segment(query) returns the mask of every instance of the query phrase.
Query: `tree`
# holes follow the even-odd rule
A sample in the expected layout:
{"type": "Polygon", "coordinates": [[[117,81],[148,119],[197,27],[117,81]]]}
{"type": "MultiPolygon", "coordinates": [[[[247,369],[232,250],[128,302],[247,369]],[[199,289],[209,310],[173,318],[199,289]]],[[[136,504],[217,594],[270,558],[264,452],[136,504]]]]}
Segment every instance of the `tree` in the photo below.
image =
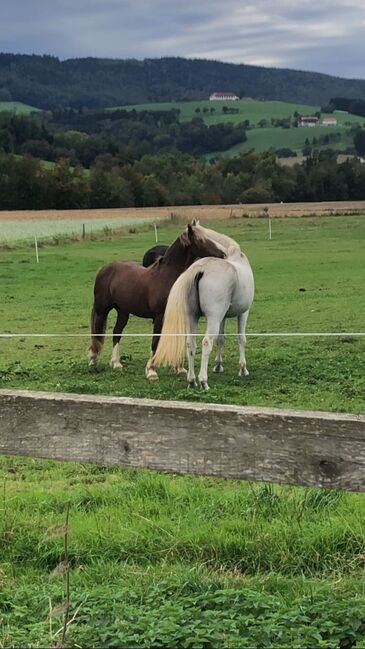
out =
{"type": "Polygon", "coordinates": [[[273,202],[275,199],[274,195],[270,186],[270,183],[258,182],[253,186],[245,191],[241,195],[241,201],[244,203],[260,203],[273,202]]]}
{"type": "Polygon", "coordinates": [[[359,156],[365,156],[365,129],[359,129],[356,133],[354,139],[354,144],[356,151],[359,156]]]}
{"type": "Polygon", "coordinates": [[[151,206],[151,207],[163,205],[167,204],[167,200],[166,193],[164,188],[158,181],[155,176],[156,175],[150,174],[152,175],[145,176],[142,182],[142,194],[143,206],[147,207],[151,206]]]}

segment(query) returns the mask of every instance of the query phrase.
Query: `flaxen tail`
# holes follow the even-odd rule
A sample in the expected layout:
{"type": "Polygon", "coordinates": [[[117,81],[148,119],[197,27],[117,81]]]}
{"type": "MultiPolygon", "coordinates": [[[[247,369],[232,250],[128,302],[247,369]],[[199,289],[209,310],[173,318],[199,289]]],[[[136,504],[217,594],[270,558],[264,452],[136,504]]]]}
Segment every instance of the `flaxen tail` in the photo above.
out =
{"type": "Polygon", "coordinates": [[[170,292],[165,311],[163,326],[160,339],[153,361],[157,365],[167,365],[175,367],[182,365],[184,359],[186,343],[186,336],[190,331],[189,308],[189,298],[194,287],[195,280],[200,271],[199,262],[194,264],[183,273],[175,282],[170,292]]]}

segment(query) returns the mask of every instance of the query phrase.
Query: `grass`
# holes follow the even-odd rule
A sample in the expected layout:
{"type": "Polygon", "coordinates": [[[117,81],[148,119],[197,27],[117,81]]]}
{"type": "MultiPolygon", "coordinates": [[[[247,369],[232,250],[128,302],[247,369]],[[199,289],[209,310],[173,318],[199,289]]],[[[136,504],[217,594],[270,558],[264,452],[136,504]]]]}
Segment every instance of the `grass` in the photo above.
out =
{"type": "MultiPolygon", "coordinates": [[[[246,150],[254,149],[260,152],[273,148],[275,149],[287,147],[301,154],[306,139],[336,133],[340,134],[342,140],[328,145],[320,145],[321,150],[330,147],[343,150],[353,145],[353,138],[345,132],[347,127],[356,124],[363,124],[363,118],[343,111],[335,111],[334,115],[337,120],[337,127],[319,126],[315,128],[298,128],[284,129],[280,127],[271,127],[270,122],[271,118],[285,118],[293,115],[296,111],[301,114],[313,114],[320,110],[320,106],[312,106],[276,101],[264,101],[249,99],[244,99],[234,102],[220,102],[200,101],[155,103],[116,107],[110,110],[121,108],[128,110],[169,110],[173,108],[180,110],[180,120],[186,121],[198,116],[208,125],[224,122],[240,123],[248,119],[252,128],[246,132],[247,140],[223,152],[211,152],[204,157],[222,156],[227,157],[233,157],[246,150]],[[231,106],[239,109],[239,114],[223,114],[223,106],[231,106]],[[258,128],[258,123],[265,118],[269,124],[267,128],[258,128]],[[204,108],[209,110],[213,107],[216,112],[203,114],[204,108]],[[198,108],[200,112],[196,112],[198,108]]],[[[328,115],[323,113],[322,118],[328,115]]]]}
{"type": "Polygon", "coordinates": [[[29,115],[33,112],[39,112],[40,109],[30,105],[15,101],[0,101],[0,112],[14,112],[17,114],[29,115]]]}
{"type": "Polygon", "coordinates": [[[365,596],[362,574],[364,566],[364,499],[361,495],[244,483],[206,478],[170,476],[142,471],[126,471],[84,465],[2,458],[0,466],[5,485],[2,502],[4,515],[0,527],[2,550],[0,573],[2,596],[0,607],[0,646],[55,646],[62,620],[49,617],[49,610],[64,600],[62,576],[50,577],[63,557],[62,537],[51,532],[63,522],[67,502],[71,502],[69,557],[71,564],[71,622],[67,646],[157,647],[161,646],[226,647],[318,646],[311,634],[316,633],[326,647],[340,647],[340,640],[353,633],[361,643],[365,596]]]}
{"type": "Polygon", "coordinates": [[[333,127],[318,126],[312,129],[308,128],[296,128],[286,129],[273,127],[252,129],[247,131],[247,140],[243,143],[238,144],[223,152],[215,152],[205,155],[209,158],[218,156],[233,157],[247,150],[254,149],[258,152],[266,151],[271,148],[277,149],[282,148],[289,148],[296,152],[298,155],[302,155],[302,150],[305,145],[305,140],[308,138],[311,143],[314,136],[318,139],[321,136],[332,134],[336,134],[340,135],[341,140],[325,145],[316,145],[315,148],[325,149],[332,148],[344,150],[348,147],[353,146],[353,138],[345,132],[333,127]]]}
{"type": "Polygon", "coordinates": [[[29,241],[33,243],[35,235],[39,241],[46,240],[53,242],[57,242],[58,238],[67,237],[73,237],[78,239],[82,236],[83,230],[85,226],[85,234],[88,236],[102,232],[110,232],[117,229],[131,227],[137,224],[140,226],[150,223],[152,219],[131,218],[126,217],[96,218],[88,219],[84,222],[80,219],[37,219],[36,217],[31,219],[5,220],[1,222],[0,245],[19,243],[29,241]]]}
{"type": "Polygon", "coordinates": [[[110,108],[115,111],[118,107],[127,110],[168,110],[175,109],[180,110],[180,120],[187,121],[197,116],[196,110],[200,109],[199,117],[202,117],[208,125],[219,123],[223,121],[236,123],[241,122],[247,119],[252,123],[256,123],[262,119],[279,118],[284,118],[290,116],[296,111],[302,114],[310,114],[317,111],[319,107],[276,101],[263,101],[248,99],[243,99],[236,102],[204,101],[166,102],[130,105],[110,108]],[[240,112],[237,114],[224,114],[222,110],[223,106],[238,108],[240,112]],[[204,108],[208,109],[215,108],[214,114],[206,113],[202,113],[204,108]]]}
{"type": "MultiPolygon", "coordinates": [[[[248,119],[251,125],[257,125],[260,120],[265,119],[269,121],[272,118],[285,118],[294,115],[295,112],[305,115],[312,114],[320,110],[320,106],[312,106],[279,101],[265,101],[250,99],[243,99],[235,102],[203,101],[168,102],[141,104],[114,107],[108,110],[124,109],[125,110],[168,110],[175,109],[180,110],[180,120],[185,121],[190,120],[197,115],[203,119],[207,125],[216,124],[222,122],[240,123],[248,119]],[[223,106],[231,107],[239,109],[239,113],[235,114],[223,113],[223,106]],[[204,108],[208,109],[215,108],[214,114],[203,112],[204,108]],[[199,109],[199,114],[195,111],[199,109]]],[[[339,125],[343,126],[349,124],[363,122],[363,118],[340,111],[336,111],[335,114],[339,125]]],[[[328,133],[329,127],[324,127],[328,133]]],[[[310,129],[302,129],[306,131],[310,131],[310,129]]],[[[323,113],[323,117],[327,115],[323,113]]]]}
{"type": "MultiPolygon", "coordinates": [[[[183,378],[174,376],[166,369],[160,370],[160,381],[152,384],[145,380],[144,367],[149,354],[149,338],[125,337],[121,345],[124,370],[120,373],[111,371],[108,364],[111,351],[110,338],[106,343],[98,375],[87,372],[86,356],[93,285],[96,269],[112,259],[141,259],[145,250],[154,244],[153,230],[126,234],[117,241],[110,234],[98,241],[88,241],[41,248],[40,263],[36,265],[34,249],[26,247],[0,252],[0,279],[4,291],[0,310],[0,331],[24,333],[24,337],[3,341],[0,348],[0,378],[3,386],[168,399],[172,398],[216,402],[364,413],[363,338],[248,338],[247,358],[250,375],[245,382],[237,377],[238,353],[235,337],[227,337],[224,353],[225,374],[215,375],[210,371],[211,392],[189,391],[183,378]],[[25,334],[34,333],[85,334],[77,338],[30,338],[25,334]]],[[[357,216],[273,220],[273,241],[268,240],[266,219],[232,219],[217,226],[240,241],[253,266],[256,283],[256,296],[248,323],[248,332],[325,332],[362,331],[365,317],[365,304],[363,299],[364,271],[363,260],[364,218],[357,216]]],[[[151,333],[150,321],[131,317],[125,333],[151,333]]],[[[159,229],[160,243],[169,243],[182,231],[182,225],[159,229]]],[[[232,319],[227,330],[232,334],[236,329],[232,319]]],[[[111,313],[109,332],[116,321],[111,313]]]]}
{"type": "MultiPolygon", "coordinates": [[[[66,647],[194,647],[201,649],[320,647],[330,648],[365,647],[364,531],[365,503],[363,495],[198,477],[169,475],[153,472],[5,457],[0,458],[1,503],[0,530],[0,647],[55,647],[61,636],[62,614],[55,609],[64,599],[64,577],[53,573],[64,557],[62,535],[48,532],[63,524],[68,501],[71,505],[69,544],[71,595],[70,622],[66,647]]],[[[89,374],[86,365],[87,338],[32,339],[0,339],[0,377],[2,386],[233,403],[364,412],[364,340],[346,337],[331,339],[250,339],[247,354],[251,375],[245,383],[238,379],[236,343],[230,338],[225,349],[225,375],[211,375],[211,393],[187,392],[184,381],[162,370],[160,382],[151,386],[143,376],[149,340],[128,338],[123,344],[125,371],[114,374],[108,366],[110,348],[103,356],[99,374],[89,374]]],[[[365,312],[363,251],[364,216],[273,219],[273,241],[267,240],[267,222],[263,219],[233,219],[217,224],[217,228],[239,239],[254,267],[257,291],[248,331],[363,330],[365,312]]],[[[25,246],[0,252],[0,277],[3,298],[0,304],[0,331],[87,332],[93,282],[97,267],[112,259],[141,259],[144,250],[155,243],[152,230],[122,236],[41,248],[39,265],[34,261],[34,250],[25,246]]],[[[170,242],[183,227],[174,225],[159,229],[160,242],[170,242]]],[[[151,331],[149,322],[132,318],[127,331],[151,331]]]]}

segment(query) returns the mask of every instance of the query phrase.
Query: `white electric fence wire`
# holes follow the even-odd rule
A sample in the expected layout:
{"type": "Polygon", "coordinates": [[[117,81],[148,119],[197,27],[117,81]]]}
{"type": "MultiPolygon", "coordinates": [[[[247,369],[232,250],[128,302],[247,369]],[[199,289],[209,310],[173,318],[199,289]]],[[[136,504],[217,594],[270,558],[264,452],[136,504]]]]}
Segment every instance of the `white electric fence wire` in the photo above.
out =
{"type": "MultiPolygon", "coordinates": [[[[23,338],[27,337],[48,338],[86,337],[98,337],[102,336],[107,337],[112,337],[115,335],[126,337],[151,337],[154,333],[124,333],[120,334],[106,333],[102,334],[98,333],[93,334],[89,333],[25,333],[0,333],[0,338],[23,338]]],[[[244,334],[248,337],[365,337],[365,332],[253,332],[244,334]]],[[[154,334],[160,336],[185,336],[188,334],[182,333],[174,333],[170,334],[154,334]]],[[[189,334],[198,337],[204,337],[205,333],[201,333],[189,334]]],[[[225,337],[237,336],[237,333],[226,333],[225,337]]]]}

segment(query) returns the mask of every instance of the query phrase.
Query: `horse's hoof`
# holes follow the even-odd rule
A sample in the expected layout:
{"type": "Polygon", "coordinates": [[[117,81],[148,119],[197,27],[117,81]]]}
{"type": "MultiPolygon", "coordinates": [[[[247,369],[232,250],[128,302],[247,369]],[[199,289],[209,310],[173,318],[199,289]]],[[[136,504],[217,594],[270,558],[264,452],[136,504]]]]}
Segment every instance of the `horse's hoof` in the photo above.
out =
{"type": "Polygon", "coordinates": [[[183,367],[177,367],[179,368],[175,368],[176,373],[178,376],[183,375],[183,376],[187,376],[188,371],[183,367]]]}
{"type": "Polygon", "coordinates": [[[197,383],[195,379],[191,380],[189,380],[187,385],[188,389],[191,389],[197,387],[197,383]]]}
{"type": "Polygon", "coordinates": [[[214,366],[213,371],[216,373],[220,373],[224,371],[223,365],[220,363],[218,363],[214,366]]]}
{"type": "Polygon", "coordinates": [[[249,375],[249,370],[248,372],[247,368],[240,368],[238,374],[239,377],[245,377],[249,375]]]}
{"type": "Polygon", "coordinates": [[[149,381],[155,381],[159,380],[158,373],[153,370],[149,370],[146,376],[149,381]]]}
{"type": "Polygon", "coordinates": [[[200,385],[201,389],[207,392],[210,389],[208,383],[205,381],[200,381],[200,385]]]}
{"type": "Polygon", "coordinates": [[[123,367],[120,361],[115,361],[111,360],[110,362],[110,366],[113,370],[118,369],[122,369],[123,367]]]}
{"type": "Polygon", "coordinates": [[[96,363],[95,361],[90,361],[88,365],[88,369],[90,373],[97,373],[101,371],[99,367],[96,363]]]}

